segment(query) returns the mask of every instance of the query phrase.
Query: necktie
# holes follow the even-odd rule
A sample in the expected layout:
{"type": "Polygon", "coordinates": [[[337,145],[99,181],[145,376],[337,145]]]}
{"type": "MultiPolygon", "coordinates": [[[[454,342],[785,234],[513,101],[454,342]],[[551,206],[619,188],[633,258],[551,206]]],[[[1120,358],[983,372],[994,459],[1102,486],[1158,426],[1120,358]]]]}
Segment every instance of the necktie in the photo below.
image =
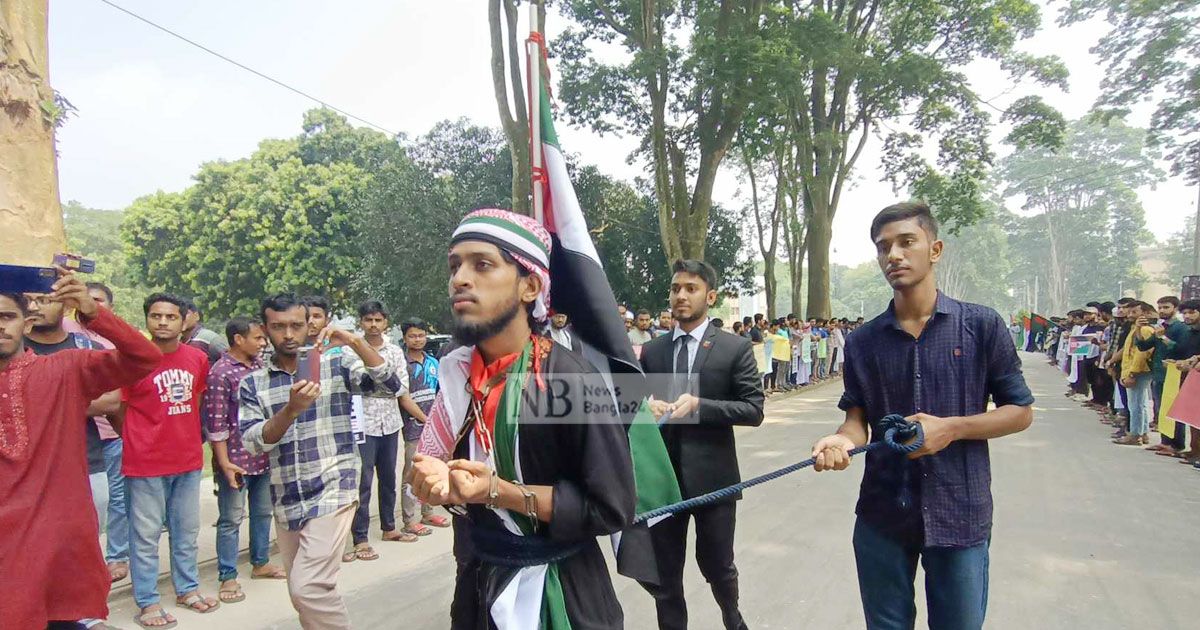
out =
{"type": "Polygon", "coordinates": [[[676,359],[676,363],[674,372],[675,376],[673,380],[674,386],[671,399],[672,402],[686,391],[689,372],[689,335],[685,335],[678,338],[677,342],[679,346],[676,359]]]}

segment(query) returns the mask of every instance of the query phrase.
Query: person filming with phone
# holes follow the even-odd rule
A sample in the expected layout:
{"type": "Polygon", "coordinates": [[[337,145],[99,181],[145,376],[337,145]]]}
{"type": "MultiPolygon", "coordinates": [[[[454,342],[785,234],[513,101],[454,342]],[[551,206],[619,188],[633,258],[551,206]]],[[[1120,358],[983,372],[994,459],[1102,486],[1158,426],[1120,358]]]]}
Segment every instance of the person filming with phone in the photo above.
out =
{"type": "Polygon", "coordinates": [[[71,348],[40,356],[24,345],[26,319],[30,312],[25,294],[7,291],[18,284],[5,277],[5,292],[0,293],[0,532],[0,575],[21,577],[5,581],[5,596],[0,599],[0,626],[16,628],[79,627],[73,620],[106,618],[110,579],[97,538],[98,522],[89,487],[85,426],[89,404],[106,393],[133,384],[154,370],[162,357],[156,346],[106,308],[100,308],[89,294],[85,283],[66,269],[57,268],[58,278],[46,286],[31,286],[19,290],[42,293],[46,303],[73,310],[83,327],[110,340],[116,349],[102,350],[71,348]]]}
{"type": "Polygon", "coordinates": [[[239,391],[239,420],[244,448],[252,455],[268,453],[278,543],[287,573],[288,589],[303,628],[339,629],[351,627],[346,607],[336,587],[343,549],[359,498],[360,459],[356,451],[351,416],[351,396],[367,393],[390,394],[394,399],[405,385],[393,366],[361,336],[327,325],[316,335],[314,348],[305,348],[309,327],[309,308],[294,294],[278,294],[263,301],[260,316],[274,351],[272,359],[241,381],[239,391]],[[344,346],[350,351],[332,352],[344,346]]]}

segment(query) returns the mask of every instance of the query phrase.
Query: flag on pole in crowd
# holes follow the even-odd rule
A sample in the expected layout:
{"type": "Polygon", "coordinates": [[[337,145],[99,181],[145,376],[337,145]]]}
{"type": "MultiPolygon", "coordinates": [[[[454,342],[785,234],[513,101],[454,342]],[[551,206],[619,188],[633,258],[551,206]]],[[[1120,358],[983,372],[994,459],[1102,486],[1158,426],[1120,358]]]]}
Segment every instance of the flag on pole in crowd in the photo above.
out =
{"type": "Polygon", "coordinates": [[[680,490],[656,421],[645,404],[647,392],[640,365],[617,308],[617,303],[593,242],[572,184],[554,127],[548,92],[542,81],[535,81],[538,90],[534,100],[537,104],[540,148],[534,147],[535,217],[545,225],[553,240],[550,269],[552,291],[551,309],[566,314],[584,345],[587,358],[603,375],[622,374],[619,398],[623,409],[637,409],[631,414],[629,431],[638,488],[638,512],[648,511],[680,500],[680,490]]]}
{"type": "Polygon", "coordinates": [[[1024,329],[1024,350],[1032,352],[1038,350],[1038,342],[1046,337],[1054,327],[1053,323],[1046,317],[1033,313],[1029,313],[1031,314],[1023,319],[1024,329]]]}
{"type": "MultiPolygon", "coordinates": [[[[583,356],[604,376],[627,429],[637,494],[636,511],[640,513],[682,500],[680,489],[657,423],[648,408],[646,380],[617,309],[617,303],[592,240],[570,178],[553,123],[548,91],[543,80],[544,39],[537,30],[536,9],[531,6],[527,67],[534,217],[548,229],[553,241],[549,270],[551,281],[550,309],[568,316],[583,347],[583,356]]],[[[514,628],[546,628],[552,630],[568,627],[561,584],[554,564],[523,568],[491,609],[493,618],[511,620],[514,628]]],[[[647,524],[630,527],[612,538],[620,574],[642,581],[658,582],[658,573],[647,524]]]]}

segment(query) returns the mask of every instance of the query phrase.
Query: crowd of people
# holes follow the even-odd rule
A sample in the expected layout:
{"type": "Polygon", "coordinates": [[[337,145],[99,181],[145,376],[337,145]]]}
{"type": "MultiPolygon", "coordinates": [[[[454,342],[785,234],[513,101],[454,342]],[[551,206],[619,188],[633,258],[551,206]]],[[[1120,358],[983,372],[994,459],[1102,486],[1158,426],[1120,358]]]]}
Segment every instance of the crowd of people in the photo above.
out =
{"type": "MultiPolygon", "coordinates": [[[[981,628],[986,607],[990,500],[987,440],[1022,431],[1032,422],[1032,401],[1002,319],[992,311],[938,293],[933,268],[944,247],[928,205],[904,202],[882,210],[870,227],[881,270],[894,292],[893,306],[872,321],[746,318],[729,331],[709,314],[718,297],[718,273],[704,261],[680,260],[674,266],[666,313],[620,309],[629,341],[650,379],[647,403],[656,418],[664,456],[634,463],[634,428],[611,403],[620,398],[581,346],[621,335],[615,321],[595,320],[611,331],[573,330],[566,314],[549,311],[551,235],[531,218],[498,209],[467,214],[452,235],[448,257],[454,344],[435,356],[426,351],[428,326],[413,319],[400,324],[401,344],[391,341],[391,314],[377,299],[359,304],[355,328],[332,325],[329,300],[284,293],[263,297],[259,311],[230,318],[223,336],[204,327],[202,310],[182,296],[157,292],[143,301],[144,333],[112,314],[112,292],[63,268],[49,293],[0,295],[0,570],[8,576],[0,620],[18,630],[105,628],[110,584],[131,577],[138,626],[170,629],[178,620],[159,603],[160,536],[168,532],[170,576],[177,609],[205,615],[247,599],[239,580],[240,528],[248,520],[250,578],[283,580],[303,628],[341,630],[351,622],[337,583],[342,564],[380,558],[370,543],[372,492],[382,541],[411,543],[453,522],[457,566],[450,620],[453,628],[624,627],[623,614],[596,538],[622,532],[617,571],[640,582],[655,601],[659,628],[687,627],[684,575],[690,524],[694,519],[696,559],[729,630],[744,630],[734,552],[737,493],[688,509],[648,530],[629,529],[645,491],[642,478],[673,479],[657,491],[661,504],[707,495],[740,482],[734,427],[761,426],[765,391],[785,391],[838,375],[845,380],[843,426],[812,446],[816,470],[843,470],[854,450],[882,439],[880,423],[897,413],[923,428],[924,444],[902,461],[868,454],[854,537],[864,611],[870,628],[912,627],[913,570],[919,555],[940,595],[929,602],[940,627],[981,628]],[[201,587],[197,556],[206,441],[209,445],[218,508],[216,592],[201,587]],[[970,367],[934,359],[961,339],[954,355],[974,357],[970,367]],[[269,562],[272,520],[282,567],[269,562]],[[953,490],[972,484],[969,502],[953,490]],[[953,383],[964,396],[944,396],[953,383]],[[562,409],[582,410],[565,422],[562,409]]],[[[1152,353],[1184,343],[1172,327],[1160,335],[1144,322],[1144,304],[1121,307],[1130,331],[1122,355],[1149,366],[1152,353]]],[[[1135,373],[1121,385],[1135,401],[1148,380],[1135,373]]],[[[1185,302],[1184,321],[1194,332],[1200,312],[1185,302]]],[[[1129,439],[1140,436],[1138,418],[1130,418],[1129,439]]]]}
{"type": "MultiPolygon", "coordinates": [[[[81,442],[86,445],[86,481],[94,511],[87,536],[76,542],[84,559],[103,552],[107,574],[80,583],[92,590],[79,600],[63,590],[50,601],[34,599],[18,607],[15,627],[102,628],[108,585],[130,577],[141,627],[173,627],[178,621],[158,603],[160,534],[168,533],[171,577],[178,607],[203,614],[246,599],[239,578],[240,528],[249,521],[249,578],[286,580],[295,606],[337,616],[340,600],[332,590],[337,563],[379,558],[367,540],[372,489],[377,497],[383,541],[413,542],[450,523],[401,486],[438,386],[438,359],[424,350],[429,326],[415,319],[400,325],[403,348],[391,340],[389,313],[379,301],[369,300],[358,308],[357,333],[330,327],[331,305],[324,297],[281,294],[265,299],[260,313],[230,318],[222,336],[204,327],[201,312],[191,300],[168,293],[154,293],[144,300],[145,334],[109,314],[114,296],[107,286],[65,274],[56,293],[0,296],[0,317],[8,326],[3,338],[42,357],[74,349],[114,349],[124,357],[119,338],[154,358],[118,376],[117,386],[87,398],[81,442]],[[199,576],[200,494],[206,443],[210,446],[213,483],[219,514],[215,527],[218,576],[215,596],[204,595],[199,576]],[[284,567],[268,561],[274,519],[284,567]],[[332,552],[319,546],[343,540],[341,528],[352,530],[349,547],[332,552]],[[287,441],[280,441],[282,424],[297,424],[287,441]],[[396,523],[397,495],[401,496],[400,524],[396,523]]],[[[17,448],[8,438],[36,432],[4,409],[3,444],[17,448]]],[[[103,366],[69,376],[84,383],[106,382],[103,366]]],[[[25,354],[0,355],[7,368],[21,368],[25,354]]]]}
{"type": "Polygon", "coordinates": [[[1200,368],[1200,300],[1181,300],[1175,296],[1163,296],[1153,304],[1128,297],[1112,302],[1092,302],[1061,317],[1050,318],[1057,327],[1031,341],[1046,352],[1050,363],[1064,371],[1068,385],[1066,396],[1097,412],[1100,422],[1113,426],[1112,442],[1124,446],[1143,446],[1148,450],[1200,468],[1200,431],[1167,418],[1163,409],[1163,393],[1169,365],[1181,369],[1181,380],[1200,368]],[[1151,432],[1159,432],[1159,443],[1151,443],[1151,432]]]}

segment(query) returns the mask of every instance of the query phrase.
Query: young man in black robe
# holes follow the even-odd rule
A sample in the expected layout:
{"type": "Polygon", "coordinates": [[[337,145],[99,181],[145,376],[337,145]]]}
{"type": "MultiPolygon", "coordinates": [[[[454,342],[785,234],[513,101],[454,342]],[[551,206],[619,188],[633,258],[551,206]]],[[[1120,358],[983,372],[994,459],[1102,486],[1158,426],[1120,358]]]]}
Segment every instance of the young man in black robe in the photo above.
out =
{"type": "Polygon", "coordinates": [[[467,216],[453,234],[450,253],[450,302],[455,324],[454,336],[462,346],[442,359],[439,374],[442,387],[430,413],[413,466],[411,488],[423,502],[453,506],[458,577],[451,612],[452,629],[610,629],[623,628],[623,616],[596,538],[625,529],[633,519],[636,497],[631,456],[625,428],[602,379],[582,357],[536,334],[546,324],[551,240],[542,225],[526,217],[499,210],[479,210],[467,216]]]}

